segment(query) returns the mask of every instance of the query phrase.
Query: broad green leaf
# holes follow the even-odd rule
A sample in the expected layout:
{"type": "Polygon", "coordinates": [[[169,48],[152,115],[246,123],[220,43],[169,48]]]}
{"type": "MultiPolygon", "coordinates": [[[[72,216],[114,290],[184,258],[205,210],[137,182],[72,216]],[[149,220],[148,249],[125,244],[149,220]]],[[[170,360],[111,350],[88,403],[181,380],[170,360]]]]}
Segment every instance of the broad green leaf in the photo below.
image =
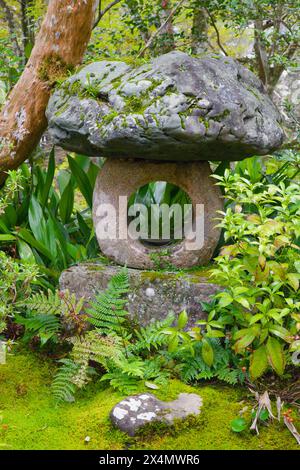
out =
{"type": "Polygon", "coordinates": [[[72,214],[74,202],[74,194],[73,185],[71,181],[70,181],[64,190],[59,203],[59,210],[62,221],[66,225],[70,220],[72,214]]]}
{"type": "Polygon", "coordinates": [[[211,330],[205,335],[210,338],[214,338],[225,337],[225,334],[223,332],[216,330],[211,330]]]}
{"type": "Polygon", "coordinates": [[[235,301],[239,303],[245,308],[249,310],[250,310],[250,305],[247,299],[243,297],[239,297],[235,298],[235,301]]]}
{"type": "Polygon", "coordinates": [[[287,342],[292,342],[293,338],[293,337],[289,331],[285,328],[279,325],[275,325],[271,327],[270,326],[269,330],[271,333],[287,342]]]}
{"type": "Polygon", "coordinates": [[[27,243],[20,239],[17,242],[18,251],[20,259],[24,261],[28,261],[32,263],[35,263],[35,257],[33,252],[31,248],[27,243]]]}
{"type": "Polygon", "coordinates": [[[294,265],[298,273],[300,274],[300,261],[296,261],[295,260],[294,265]]]}
{"type": "Polygon", "coordinates": [[[77,219],[80,230],[84,238],[86,243],[90,240],[91,234],[91,229],[87,224],[82,216],[78,211],[77,214],[77,219]]]}
{"type": "Polygon", "coordinates": [[[29,206],[28,217],[30,227],[33,234],[36,239],[42,244],[46,245],[45,241],[46,235],[46,226],[44,217],[42,209],[39,203],[34,195],[32,195],[29,206]]]}
{"type": "Polygon", "coordinates": [[[268,366],[268,360],[267,353],[265,345],[262,345],[256,350],[251,354],[250,363],[250,367],[249,369],[252,380],[256,380],[258,378],[263,375],[263,374],[266,370],[268,366]]]}
{"type": "Polygon", "coordinates": [[[47,173],[45,184],[42,191],[41,200],[41,204],[43,208],[46,205],[53,180],[55,171],[55,159],[54,146],[50,154],[47,173]]]}
{"type": "Polygon", "coordinates": [[[188,316],[186,311],[184,310],[179,314],[178,321],[177,325],[179,329],[183,329],[186,325],[188,320],[188,316]]]}
{"type": "Polygon", "coordinates": [[[273,369],[278,375],[282,375],[284,372],[285,366],[285,362],[284,357],[283,348],[280,342],[276,339],[272,337],[269,337],[266,346],[267,354],[269,363],[273,369]]]}
{"type": "Polygon", "coordinates": [[[235,418],[237,419],[232,420],[230,425],[233,432],[239,433],[243,431],[247,428],[247,424],[246,420],[242,417],[235,418]]]}
{"type": "Polygon", "coordinates": [[[231,295],[227,293],[221,293],[218,295],[219,299],[219,306],[222,308],[224,308],[229,305],[233,302],[233,299],[231,295]]]}
{"type": "Polygon", "coordinates": [[[252,332],[250,332],[248,333],[237,341],[234,346],[235,352],[238,353],[242,351],[252,343],[255,338],[256,335],[252,332]]]}
{"type": "Polygon", "coordinates": [[[263,318],[265,316],[262,314],[257,314],[253,316],[252,316],[250,320],[249,325],[253,325],[254,324],[263,318]]]}
{"type": "Polygon", "coordinates": [[[210,367],[213,365],[214,359],[214,352],[212,347],[210,343],[205,339],[203,339],[202,344],[202,356],[205,363],[210,367]]]}
{"type": "Polygon", "coordinates": [[[175,333],[175,335],[172,335],[168,345],[168,351],[171,353],[176,351],[178,347],[179,341],[178,337],[175,333]]]}
{"type": "Polygon", "coordinates": [[[269,411],[267,409],[263,409],[260,413],[259,415],[259,419],[262,421],[267,421],[270,417],[269,411]]]}
{"type": "Polygon", "coordinates": [[[93,190],[88,177],[75,160],[69,156],[68,157],[69,166],[70,168],[72,173],[76,180],[78,186],[87,203],[90,208],[92,208],[93,192],[93,190]]]}
{"type": "Polygon", "coordinates": [[[288,280],[289,285],[296,291],[299,289],[299,282],[300,274],[298,273],[288,273],[286,276],[286,277],[288,280]]]}
{"type": "Polygon", "coordinates": [[[13,235],[9,234],[0,234],[0,242],[9,242],[17,240],[15,239],[17,238],[13,235]]]}
{"type": "Polygon", "coordinates": [[[20,238],[27,242],[30,246],[34,248],[42,254],[52,261],[52,255],[46,247],[32,236],[32,235],[27,229],[23,228],[17,233],[18,238],[20,238]]]}

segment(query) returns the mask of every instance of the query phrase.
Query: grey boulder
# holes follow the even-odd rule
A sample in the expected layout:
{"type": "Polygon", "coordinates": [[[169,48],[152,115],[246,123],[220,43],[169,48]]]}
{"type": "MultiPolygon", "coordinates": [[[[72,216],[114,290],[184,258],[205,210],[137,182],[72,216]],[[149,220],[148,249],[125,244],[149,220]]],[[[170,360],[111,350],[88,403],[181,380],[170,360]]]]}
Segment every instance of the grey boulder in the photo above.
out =
{"type": "Polygon", "coordinates": [[[197,394],[181,393],[176,400],[169,402],[165,402],[158,399],[153,395],[148,393],[144,393],[126,398],[117,404],[112,410],[110,416],[113,424],[121,430],[130,436],[134,436],[136,432],[146,425],[152,422],[163,422],[168,425],[172,425],[177,420],[183,420],[191,415],[196,416],[200,414],[203,402],[201,397],[197,394]]]}
{"type": "Polygon", "coordinates": [[[265,155],[282,145],[284,136],[279,113],[267,94],[262,83],[253,73],[231,58],[195,58],[178,51],[173,51],[139,67],[134,67],[118,61],[103,61],[92,63],[64,82],[51,98],[46,112],[50,131],[56,143],[67,150],[80,152],[86,155],[123,158],[136,158],[173,161],[217,160],[238,160],[257,154],[265,155]]]}

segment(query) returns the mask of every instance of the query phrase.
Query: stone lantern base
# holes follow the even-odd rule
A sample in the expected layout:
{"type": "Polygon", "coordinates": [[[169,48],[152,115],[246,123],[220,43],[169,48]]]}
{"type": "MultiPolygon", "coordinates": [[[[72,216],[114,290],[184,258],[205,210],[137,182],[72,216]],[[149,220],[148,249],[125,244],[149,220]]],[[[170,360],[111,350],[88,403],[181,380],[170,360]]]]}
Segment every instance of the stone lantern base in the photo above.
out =
{"type": "MultiPolygon", "coordinates": [[[[196,320],[207,317],[201,306],[201,302],[208,302],[211,296],[220,290],[220,286],[208,282],[206,270],[193,271],[189,273],[177,272],[145,271],[128,268],[130,291],[128,298],[128,303],[126,307],[132,320],[138,324],[144,326],[155,320],[163,320],[171,310],[177,315],[185,308],[189,317],[189,327],[194,326],[196,320]]],[[[63,272],[60,279],[60,289],[69,291],[76,294],[77,298],[84,297],[87,303],[99,292],[105,290],[111,277],[119,271],[119,266],[106,265],[102,261],[85,263],[71,267],[63,272]]]]}
{"type": "Polygon", "coordinates": [[[210,261],[220,237],[220,230],[216,228],[217,211],[224,209],[220,191],[212,178],[209,163],[204,161],[196,162],[161,162],[138,160],[130,160],[108,159],[99,174],[95,187],[93,205],[93,217],[96,233],[100,248],[103,254],[118,264],[125,266],[142,269],[154,269],[159,259],[161,267],[189,268],[195,266],[203,266],[210,261]],[[170,183],[185,191],[190,198],[192,206],[193,222],[188,233],[184,233],[181,241],[173,245],[153,247],[146,246],[138,239],[132,239],[128,233],[127,220],[127,206],[126,201],[140,188],[153,181],[162,181],[170,183]],[[104,233],[104,225],[112,224],[112,230],[109,237],[104,233]]]}

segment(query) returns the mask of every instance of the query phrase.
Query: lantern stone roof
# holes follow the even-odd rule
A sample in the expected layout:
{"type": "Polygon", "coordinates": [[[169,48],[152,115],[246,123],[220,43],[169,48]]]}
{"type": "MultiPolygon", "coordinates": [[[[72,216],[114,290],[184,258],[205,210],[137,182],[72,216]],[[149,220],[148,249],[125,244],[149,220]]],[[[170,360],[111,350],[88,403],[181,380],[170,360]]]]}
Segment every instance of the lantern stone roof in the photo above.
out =
{"type": "Polygon", "coordinates": [[[255,75],[235,60],[227,57],[216,57],[196,58],[179,51],[172,51],[138,67],[121,62],[105,60],[89,64],[64,82],[51,98],[46,112],[50,131],[57,144],[66,149],[88,155],[121,158],[138,158],[163,161],[238,160],[254,155],[269,154],[282,144],[284,136],[280,123],[280,114],[267,94],[263,85],[255,75]]]}

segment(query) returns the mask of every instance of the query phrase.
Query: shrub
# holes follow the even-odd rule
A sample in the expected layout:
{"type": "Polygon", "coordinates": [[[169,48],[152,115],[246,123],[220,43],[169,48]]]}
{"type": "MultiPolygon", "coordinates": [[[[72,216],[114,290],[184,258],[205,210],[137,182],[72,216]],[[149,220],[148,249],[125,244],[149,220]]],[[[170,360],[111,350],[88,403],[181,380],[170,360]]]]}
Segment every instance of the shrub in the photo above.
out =
{"type": "Polygon", "coordinates": [[[257,380],[270,366],[279,376],[284,373],[286,364],[291,362],[291,354],[300,348],[300,316],[299,312],[300,302],[299,282],[300,278],[300,203],[299,184],[289,179],[290,166],[286,164],[284,170],[280,169],[281,173],[280,181],[274,184],[271,174],[264,182],[261,178],[251,179],[249,172],[242,174],[226,170],[224,176],[215,175],[227,200],[227,209],[222,214],[219,225],[224,231],[224,237],[228,245],[224,246],[216,260],[216,267],[212,269],[213,279],[225,286],[225,291],[217,294],[209,312],[208,329],[211,322],[217,321],[229,338],[235,353],[247,359],[251,378],[257,380]]]}

